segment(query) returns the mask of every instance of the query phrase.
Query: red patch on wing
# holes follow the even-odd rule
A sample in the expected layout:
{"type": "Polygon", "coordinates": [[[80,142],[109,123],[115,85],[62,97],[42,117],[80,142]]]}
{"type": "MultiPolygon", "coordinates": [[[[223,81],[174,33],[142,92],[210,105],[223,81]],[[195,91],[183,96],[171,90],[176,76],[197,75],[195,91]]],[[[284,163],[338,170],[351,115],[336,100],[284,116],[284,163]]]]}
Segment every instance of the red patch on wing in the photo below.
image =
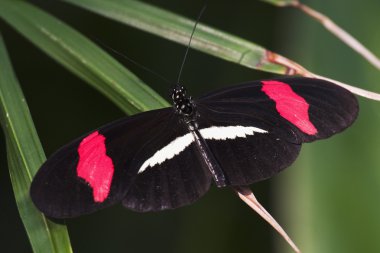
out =
{"type": "Polygon", "coordinates": [[[111,158],[107,156],[106,151],[105,141],[105,137],[96,131],[83,139],[80,144],[78,150],[79,158],[79,162],[77,166],[77,173],[78,177],[83,178],[90,186],[93,190],[93,198],[95,202],[102,202],[106,199],[109,194],[114,171],[114,166],[111,158]]]}
{"type": "Polygon", "coordinates": [[[262,91],[271,99],[276,102],[276,109],[282,117],[289,121],[296,126],[303,132],[310,135],[315,135],[318,131],[310,120],[308,112],[309,105],[304,98],[295,93],[289,85],[285,83],[277,81],[262,81],[263,86],[262,91]]]}

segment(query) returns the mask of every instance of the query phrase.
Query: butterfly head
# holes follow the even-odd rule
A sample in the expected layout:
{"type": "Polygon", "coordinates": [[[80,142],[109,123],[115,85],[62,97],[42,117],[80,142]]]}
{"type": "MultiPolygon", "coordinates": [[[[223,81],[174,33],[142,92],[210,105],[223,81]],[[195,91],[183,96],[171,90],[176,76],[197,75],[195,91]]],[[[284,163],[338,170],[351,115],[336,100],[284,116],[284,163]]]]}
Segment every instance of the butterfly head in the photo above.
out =
{"type": "Polygon", "coordinates": [[[194,110],[194,106],[192,102],[192,98],[186,96],[186,88],[181,85],[177,84],[173,89],[171,95],[171,97],[173,101],[174,107],[177,112],[178,113],[187,116],[191,115],[194,110]]]}

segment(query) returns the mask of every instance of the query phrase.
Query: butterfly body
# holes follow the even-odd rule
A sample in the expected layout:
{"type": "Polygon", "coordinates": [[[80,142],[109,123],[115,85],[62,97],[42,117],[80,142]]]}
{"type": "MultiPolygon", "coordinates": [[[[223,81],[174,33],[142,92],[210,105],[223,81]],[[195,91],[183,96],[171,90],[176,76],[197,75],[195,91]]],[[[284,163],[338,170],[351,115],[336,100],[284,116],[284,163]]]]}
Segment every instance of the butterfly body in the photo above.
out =
{"type": "Polygon", "coordinates": [[[193,102],[191,97],[186,97],[186,88],[178,84],[177,84],[173,90],[171,95],[173,102],[173,106],[176,110],[176,114],[179,116],[181,121],[186,125],[188,130],[191,134],[191,136],[196,145],[198,159],[204,168],[208,170],[211,174],[214,180],[215,184],[219,187],[223,187],[227,185],[227,181],[221,166],[215,158],[212,153],[207,143],[202,136],[203,135],[199,132],[197,118],[200,117],[193,102]]]}
{"type": "Polygon", "coordinates": [[[127,208],[141,212],[165,210],[191,204],[205,194],[213,181],[217,187],[248,185],[272,177],[292,164],[298,154],[303,143],[326,138],[342,131],[353,123],[358,113],[358,104],[355,96],[348,91],[327,81],[305,78],[285,78],[250,82],[221,89],[195,99],[188,96],[184,87],[176,84],[171,94],[173,107],[146,112],[124,118],[97,129],[75,140],[54,153],[42,166],[33,181],[30,194],[37,207],[48,216],[59,218],[72,217],[93,212],[97,210],[120,202],[127,208]]]}

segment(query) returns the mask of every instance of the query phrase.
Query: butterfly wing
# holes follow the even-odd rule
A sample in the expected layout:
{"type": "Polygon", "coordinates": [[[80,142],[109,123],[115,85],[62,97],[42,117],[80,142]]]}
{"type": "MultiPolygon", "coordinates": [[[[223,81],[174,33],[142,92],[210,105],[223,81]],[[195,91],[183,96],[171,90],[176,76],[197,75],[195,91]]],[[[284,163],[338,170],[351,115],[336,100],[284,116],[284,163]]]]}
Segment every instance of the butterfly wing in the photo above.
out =
{"type": "Polygon", "coordinates": [[[153,139],[147,143],[145,148],[134,158],[140,162],[138,175],[131,188],[128,192],[122,203],[125,207],[139,212],[158,211],[175,208],[191,204],[205,194],[209,188],[211,183],[211,174],[204,165],[202,159],[197,151],[191,135],[185,124],[174,117],[168,124],[167,130],[163,131],[159,138],[153,139]],[[152,147],[159,147],[153,150],[152,147]]]}
{"type": "Polygon", "coordinates": [[[167,108],[147,112],[128,117],[109,124],[73,141],[56,152],[44,163],[34,178],[31,187],[30,193],[33,201],[38,208],[49,217],[60,218],[73,217],[93,212],[99,209],[109,206],[122,200],[135,179],[139,167],[134,158],[139,148],[144,146],[153,139],[159,138],[163,130],[167,128],[167,124],[174,116],[173,108],[167,108]]]}
{"type": "Polygon", "coordinates": [[[352,124],[358,115],[358,103],[356,97],[346,89],[324,80],[298,77],[300,78],[284,78],[251,82],[222,89],[218,91],[210,93],[200,98],[198,102],[225,112],[238,113],[245,113],[250,115],[261,114],[261,111],[266,111],[269,118],[279,122],[286,121],[295,127],[293,128],[304,142],[308,142],[329,137],[334,134],[341,132],[352,124]],[[236,103],[236,107],[231,105],[236,103]]]}
{"type": "Polygon", "coordinates": [[[240,127],[247,129],[254,127],[260,130],[253,133],[236,134],[232,137],[226,132],[224,137],[220,136],[204,136],[211,151],[221,166],[229,185],[248,185],[273,176],[293,163],[299,152],[302,142],[307,142],[328,137],[343,130],[352,124],[358,114],[358,106],[356,98],[348,91],[331,83],[319,80],[304,78],[286,78],[248,83],[213,92],[196,100],[197,109],[200,116],[200,131],[202,135],[202,129],[213,127],[224,129],[228,126],[240,131],[240,127]]]}
{"type": "Polygon", "coordinates": [[[201,135],[205,140],[212,154],[215,158],[222,170],[225,177],[227,185],[248,185],[271,177],[291,165],[298,155],[301,147],[301,143],[297,134],[293,127],[285,122],[265,120],[266,114],[260,115],[257,113],[253,116],[240,113],[223,112],[211,107],[199,104],[197,108],[200,114],[199,127],[199,131],[201,135]]]}

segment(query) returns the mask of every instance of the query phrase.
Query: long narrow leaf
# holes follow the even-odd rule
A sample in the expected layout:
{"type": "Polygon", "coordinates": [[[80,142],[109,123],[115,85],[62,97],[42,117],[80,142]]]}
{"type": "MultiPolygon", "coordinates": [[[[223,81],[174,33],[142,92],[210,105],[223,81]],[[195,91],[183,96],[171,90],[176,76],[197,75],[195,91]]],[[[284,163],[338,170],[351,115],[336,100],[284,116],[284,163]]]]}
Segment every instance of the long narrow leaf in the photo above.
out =
{"type": "MultiPolygon", "coordinates": [[[[194,21],[180,16],[170,12],[139,1],[129,0],[62,0],[64,1],[94,12],[120,22],[154,34],[184,45],[188,44],[190,35],[194,25],[194,21]]],[[[270,62],[271,52],[260,46],[240,38],[220,31],[202,24],[199,24],[194,35],[192,42],[192,48],[194,48],[212,55],[252,68],[280,74],[287,74],[288,68],[280,64],[270,62]]]]}
{"type": "Polygon", "coordinates": [[[127,113],[135,113],[141,111],[149,110],[167,106],[167,102],[130,72],[95,44],[73,29],[52,16],[28,3],[24,1],[2,0],[0,3],[0,17],[2,18],[42,50],[71,71],[100,91],[104,94],[127,113]]]}
{"type": "Polygon", "coordinates": [[[298,4],[300,2],[297,0],[260,0],[264,2],[265,2],[278,6],[289,6],[298,4]]]}
{"type": "MultiPolygon", "coordinates": [[[[199,24],[192,40],[192,47],[201,51],[250,68],[281,74],[295,74],[328,80],[348,89],[355,94],[371,99],[380,101],[380,94],[361,89],[320,75],[314,74],[295,62],[255,44],[240,38],[218,30],[205,25],[199,24]]],[[[187,46],[194,23],[195,22],[167,11],[139,1],[131,0],[62,0],[75,5],[115,20],[173,41],[187,46]]],[[[285,4],[296,2],[292,0],[267,0],[272,3],[285,4]]]]}
{"type": "Polygon", "coordinates": [[[52,223],[43,216],[34,206],[29,196],[29,189],[32,178],[35,173],[45,159],[44,153],[38,137],[26,103],[20,87],[11,67],[10,63],[1,35],[0,36],[0,122],[5,133],[9,171],[11,176],[12,184],[18,209],[31,243],[34,252],[65,253],[72,252],[69,237],[65,226],[52,223]]]}

